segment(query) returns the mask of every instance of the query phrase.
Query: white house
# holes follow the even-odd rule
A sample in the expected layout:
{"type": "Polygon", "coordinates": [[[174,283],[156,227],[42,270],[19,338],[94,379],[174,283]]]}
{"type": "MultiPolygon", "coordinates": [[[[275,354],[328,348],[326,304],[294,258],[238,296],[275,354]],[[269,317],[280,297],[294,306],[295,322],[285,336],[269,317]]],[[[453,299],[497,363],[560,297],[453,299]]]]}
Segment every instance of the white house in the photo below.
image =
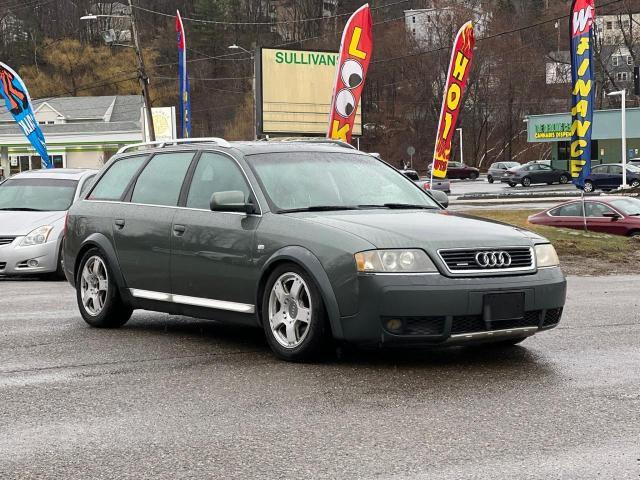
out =
{"type": "MultiPolygon", "coordinates": [[[[143,105],[142,96],[107,96],[89,97],[68,97],[34,100],[35,116],[45,136],[49,154],[52,158],[56,167],[87,168],[99,168],[123,145],[139,142],[143,140],[141,109],[143,105]]],[[[6,176],[27,170],[40,168],[41,160],[10,114],[4,108],[0,116],[0,167],[6,176]]]]}

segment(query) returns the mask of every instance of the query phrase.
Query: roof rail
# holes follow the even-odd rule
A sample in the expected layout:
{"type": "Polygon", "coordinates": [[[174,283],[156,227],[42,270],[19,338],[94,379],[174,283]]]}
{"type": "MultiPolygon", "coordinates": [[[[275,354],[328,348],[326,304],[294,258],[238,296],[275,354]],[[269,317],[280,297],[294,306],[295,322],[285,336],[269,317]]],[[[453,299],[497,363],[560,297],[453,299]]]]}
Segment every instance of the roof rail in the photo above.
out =
{"type": "Polygon", "coordinates": [[[341,140],[329,139],[325,137],[271,137],[262,139],[259,141],[265,141],[296,142],[304,142],[320,144],[331,144],[342,147],[352,149],[356,149],[354,146],[348,143],[341,140]]]}
{"type": "Polygon", "coordinates": [[[167,146],[196,143],[213,143],[222,147],[231,147],[230,143],[224,139],[216,137],[203,137],[197,138],[189,138],[160,141],[146,142],[127,145],[118,150],[117,154],[121,154],[133,149],[142,150],[140,149],[159,148],[163,148],[167,146]]]}

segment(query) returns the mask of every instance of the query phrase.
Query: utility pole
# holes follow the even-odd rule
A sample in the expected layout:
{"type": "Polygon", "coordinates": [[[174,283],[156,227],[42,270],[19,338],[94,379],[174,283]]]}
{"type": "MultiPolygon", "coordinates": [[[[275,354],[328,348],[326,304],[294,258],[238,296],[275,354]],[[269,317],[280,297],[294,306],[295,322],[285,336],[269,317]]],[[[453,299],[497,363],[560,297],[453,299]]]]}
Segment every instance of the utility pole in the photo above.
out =
{"type": "Polygon", "coordinates": [[[138,78],[142,89],[144,100],[146,115],[145,115],[148,128],[149,138],[152,142],[156,140],[153,122],[151,102],[149,92],[149,77],[147,76],[142,53],[140,47],[133,6],[132,4],[132,0],[128,0],[128,4],[130,8],[130,16],[132,29],[132,33],[138,65],[138,78]]]}

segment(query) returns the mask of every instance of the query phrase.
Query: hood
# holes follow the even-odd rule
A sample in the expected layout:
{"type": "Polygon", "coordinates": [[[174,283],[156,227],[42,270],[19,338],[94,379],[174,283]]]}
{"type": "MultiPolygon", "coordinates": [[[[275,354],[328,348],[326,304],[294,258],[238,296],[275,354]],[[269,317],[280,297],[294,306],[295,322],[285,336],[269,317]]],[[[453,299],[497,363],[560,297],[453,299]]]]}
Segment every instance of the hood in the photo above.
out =
{"type": "Polygon", "coordinates": [[[429,250],[435,250],[443,248],[476,248],[485,247],[492,248],[514,246],[532,246],[533,238],[530,233],[512,226],[481,220],[457,216],[444,211],[405,211],[370,210],[366,211],[355,211],[291,214],[308,221],[333,227],[350,233],[366,240],[378,248],[423,248],[429,250]]]}
{"type": "Polygon", "coordinates": [[[45,225],[51,225],[64,219],[66,212],[55,211],[37,212],[13,211],[0,211],[0,236],[21,236],[26,235],[36,228],[45,225]]]}

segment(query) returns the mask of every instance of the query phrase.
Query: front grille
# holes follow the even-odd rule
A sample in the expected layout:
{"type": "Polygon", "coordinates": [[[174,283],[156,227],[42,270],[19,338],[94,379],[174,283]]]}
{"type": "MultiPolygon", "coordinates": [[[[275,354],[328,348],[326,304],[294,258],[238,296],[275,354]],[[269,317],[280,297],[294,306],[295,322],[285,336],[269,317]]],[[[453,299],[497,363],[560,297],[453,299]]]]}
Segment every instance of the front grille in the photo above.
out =
{"type": "Polygon", "coordinates": [[[451,335],[481,332],[528,327],[537,327],[539,324],[541,311],[531,311],[525,312],[524,317],[520,319],[501,321],[489,322],[485,322],[482,315],[453,316],[451,335]]]}
{"type": "Polygon", "coordinates": [[[546,311],[545,317],[543,323],[543,327],[548,327],[553,325],[557,325],[560,321],[563,312],[563,308],[558,308],[554,309],[550,309],[546,311]]]}
{"type": "Polygon", "coordinates": [[[446,250],[441,250],[437,252],[449,271],[454,274],[458,274],[473,273],[477,274],[488,273],[505,273],[515,271],[532,270],[534,265],[533,258],[533,250],[529,247],[513,247],[509,248],[458,249],[446,250]],[[502,261],[494,265],[491,261],[484,263],[479,262],[478,256],[485,253],[492,254],[501,255],[502,261]]]}
{"type": "Polygon", "coordinates": [[[8,245],[12,243],[15,239],[17,237],[0,237],[0,246],[8,245]]]}

